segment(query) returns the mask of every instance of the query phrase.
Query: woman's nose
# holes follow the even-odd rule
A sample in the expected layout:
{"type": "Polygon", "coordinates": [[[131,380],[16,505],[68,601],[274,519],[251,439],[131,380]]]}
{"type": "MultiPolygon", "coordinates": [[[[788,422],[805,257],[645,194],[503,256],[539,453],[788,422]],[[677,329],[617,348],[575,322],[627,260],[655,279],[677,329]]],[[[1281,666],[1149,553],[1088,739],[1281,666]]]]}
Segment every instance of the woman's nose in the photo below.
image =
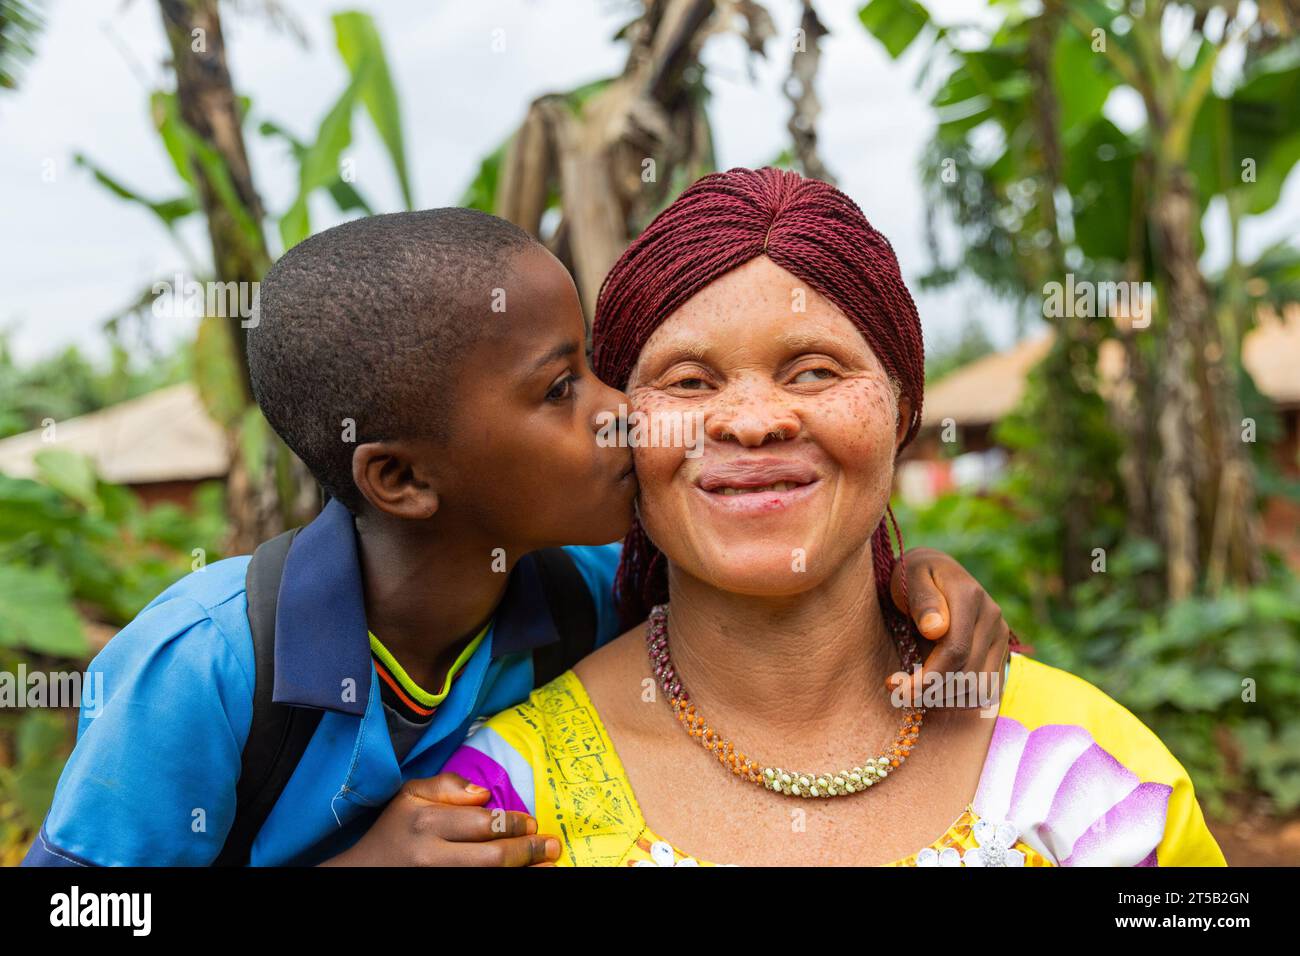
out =
{"type": "Polygon", "coordinates": [[[783,396],[778,395],[774,388],[749,388],[743,393],[718,395],[717,410],[707,415],[705,429],[709,438],[714,441],[734,440],[746,447],[758,447],[773,439],[782,440],[794,437],[800,430],[800,420],[783,396]]]}

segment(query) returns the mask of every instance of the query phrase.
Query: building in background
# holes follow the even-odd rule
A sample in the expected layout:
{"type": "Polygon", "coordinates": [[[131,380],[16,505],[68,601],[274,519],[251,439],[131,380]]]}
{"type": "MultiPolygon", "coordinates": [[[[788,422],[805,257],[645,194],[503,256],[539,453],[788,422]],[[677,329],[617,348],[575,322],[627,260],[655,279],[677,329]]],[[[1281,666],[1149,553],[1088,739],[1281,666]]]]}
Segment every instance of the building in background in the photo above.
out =
{"type": "MultiPolygon", "coordinates": [[[[1014,409],[1022,399],[1028,372],[1045,357],[1053,341],[1050,334],[1021,342],[1006,352],[985,356],[926,386],[922,430],[900,459],[896,480],[898,493],[910,504],[922,505],[953,489],[977,490],[991,486],[1001,474],[1009,458],[993,439],[993,426],[1014,409]],[[962,450],[955,456],[948,452],[949,445],[962,450]]],[[[1256,327],[1243,339],[1242,360],[1259,391],[1271,402],[1283,426],[1282,438],[1270,448],[1275,462],[1285,478],[1300,479],[1300,303],[1293,303],[1282,316],[1260,311],[1256,327]]],[[[1287,555],[1294,566],[1300,568],[1300,505],[1288,498],[1270,497],[1263,502],[1263,523],[1266,543],[1287,555]]],[[[1123,345],[1110,338],[1102,343],[1099,354],[1099,372],[1103,391],[1123,374],[1123,345]]]]}
{"type": "Polygon", "coordinates": [[[0,473],[28,479],[36,476],[35,454],[52,446],[89,456],[102,480],[130,487],[146,505],[167,501],[189,506],[195,489],[204,481],[225,478],[229,470],[229,456],[222,428],[210,417],[194,384],[182,383],[81,416],[54,423],[51,430],[35,430],[0,440],[0,473]]]}

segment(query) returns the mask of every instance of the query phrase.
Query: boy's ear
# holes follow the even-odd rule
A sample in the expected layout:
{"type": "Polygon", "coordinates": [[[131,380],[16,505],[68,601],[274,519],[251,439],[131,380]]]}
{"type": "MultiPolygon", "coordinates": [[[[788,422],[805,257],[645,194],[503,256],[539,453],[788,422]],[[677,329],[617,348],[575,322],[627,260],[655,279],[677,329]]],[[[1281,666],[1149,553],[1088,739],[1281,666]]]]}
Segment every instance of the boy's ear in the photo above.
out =
{"type": "Polygon", "coordinates": [[[408,520],[427,519],[435,514],[439,506],[439,496],[435,486],[435,477],[424,464],[424,460],[412,443],[403,441],[383,441],[359,444],[354,450],[352,461],[353,480],[363,497],[380,512],[408,520]]]}

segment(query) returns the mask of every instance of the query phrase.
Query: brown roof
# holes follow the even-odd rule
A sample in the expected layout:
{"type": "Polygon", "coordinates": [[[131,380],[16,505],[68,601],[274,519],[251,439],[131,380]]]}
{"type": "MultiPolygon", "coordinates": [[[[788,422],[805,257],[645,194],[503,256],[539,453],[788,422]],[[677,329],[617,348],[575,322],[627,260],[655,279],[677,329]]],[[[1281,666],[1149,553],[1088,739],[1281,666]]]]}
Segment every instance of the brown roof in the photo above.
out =
{"type": "Polygon", "coordinates": [[[1244,339],[1242,349],[1243,363],[1250,373],[1258,389],[1278,405],[1300,405],[1300,307],[1296,307],[1283,317],[1261,313],[1256,327],[1244,339]]]}
{"type": "MultiPolygon", "coordinates": [[[[1007,351],[980,358],[927,385],[923,409],[923,427],[936,427],[947,417],[960,426],[987,425],[1000,420],[1019,403],[1028,371],[1045,356],[1054,337],[1051,333],[1023,341],[1007,351]]],[[[1294,308],[1283,318],[1261,310],[1255,327],[1243,338],[1242,360],[1261,393],[1280,406],[1300,405],[1300,308],[1294,308]]],[[[1123,374],[1123,355],[1120,343],[1112,339],[1103,341],[1098,361],[1102,382],[1113,382],[1123,374]]]]}
{"type": "Polygon", "coordinates": [[[1000,420],[1018,404],[1023,393],[1027,372],[1046,355],[1052,340],[1051,334],[1021,342],[1008,351],[989,355],[974,361],[950,373],[932,385],[927,385],[923,403],[923,427],[937,426],[950,417],[959,425],[987,424],[1000,420]]]}
{"type": "Polygon", "coordinates": [[[34,477],[36,453],[47,448],[67,449],[89,456],[103,480],[121,484],[140,484],[165,481],[194,480],[222,477],[229,471],[229,461],[225,438],[220,426],[210,418],[194,385],[186,383],[154,391],[138,398],[54,424],[54,441],[46,441],[44,429],[23,433],[0,441],[0,472],[16,477],[34,477]]]}

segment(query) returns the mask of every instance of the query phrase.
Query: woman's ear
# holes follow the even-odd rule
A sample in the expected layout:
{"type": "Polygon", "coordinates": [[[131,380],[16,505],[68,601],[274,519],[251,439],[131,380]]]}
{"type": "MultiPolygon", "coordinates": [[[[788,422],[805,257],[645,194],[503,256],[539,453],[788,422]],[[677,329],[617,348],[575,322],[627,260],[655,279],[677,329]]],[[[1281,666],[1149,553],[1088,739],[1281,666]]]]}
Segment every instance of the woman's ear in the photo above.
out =
{"type": "Polygon", "coordinates": [[[906,436],[912,421],[912,405],[910,399],[900,395],[897,403],[898,411],[898,419],[896,427],[896,452],[906,436]]]}
{"type": "Polygon", "coordinates": [[[415,445],[405,440],[362,443],[354,449],[352,461],[353,480],[363,497],[380,512],[408,520],[420,520],[432,517],[439,508],[439,497],[433,477],[415,445]]]}

